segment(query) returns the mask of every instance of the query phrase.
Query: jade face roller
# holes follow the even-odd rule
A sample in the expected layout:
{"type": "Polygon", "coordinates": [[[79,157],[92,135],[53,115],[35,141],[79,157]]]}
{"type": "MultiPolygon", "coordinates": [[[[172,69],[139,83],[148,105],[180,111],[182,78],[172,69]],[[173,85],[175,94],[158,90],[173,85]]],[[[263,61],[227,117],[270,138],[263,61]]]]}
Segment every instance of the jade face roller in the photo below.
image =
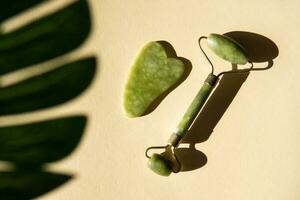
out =
{"type": "Polygon", "coordinates": [[[167,176],[171,174],[171,172],[178,173],[181,169],[181,165],[176,155],[175,150],[178,146],[181,140],[185,135],[203,106],[213,89],[216,85],[219,79],[219,77],[225,74],[233,73],[250,72],[253,68],[253,64],[248,58],[247,54],[241,45],[236,42],[230,38],[226,36],[217,34],[211,34],[207,37],[203,36],[198,39],[199,45],[202,52],[205,56],[211,66],[211,72],[206,79],[204,83],[188,108],[183,117],[172,134],[169,140],[167,145],[163,146],[155,146],[147,148],[145,154],[148,159],[148,167],[153,171],[158,174],[163,176],[167,176]],[[206,40],[208,48],[214,52],[217,56],[233,64],[238,65],[244,65],[250,62],[250,67],[246,69],[242,70],[234,71],[232,70],[228,71],[224,71],[216,75],[214,73],[214,67],[212,63],[204,51],[201,46],[201,41],[205,39],[206,40]],[[155,153],[149,156],[149,151],[155,149],[160,149],[171,150],[173,159],[167,158],[162,154],[155,153]]]}

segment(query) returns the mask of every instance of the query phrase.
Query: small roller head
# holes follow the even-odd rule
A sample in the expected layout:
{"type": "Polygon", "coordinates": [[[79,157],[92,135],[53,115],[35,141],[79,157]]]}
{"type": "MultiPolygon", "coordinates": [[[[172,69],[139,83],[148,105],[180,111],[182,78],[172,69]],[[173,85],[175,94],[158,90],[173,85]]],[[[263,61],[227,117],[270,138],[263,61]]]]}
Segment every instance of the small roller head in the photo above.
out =
{"type": "Polygon", "coordinates": [[[151,170],[157,174],[161,175],[162,176],[169,176],[171,174],[172,170],[172,165],[170,161],[162,156],[161,154],[153,154],[148,161],[148,166],[151,170]]]}

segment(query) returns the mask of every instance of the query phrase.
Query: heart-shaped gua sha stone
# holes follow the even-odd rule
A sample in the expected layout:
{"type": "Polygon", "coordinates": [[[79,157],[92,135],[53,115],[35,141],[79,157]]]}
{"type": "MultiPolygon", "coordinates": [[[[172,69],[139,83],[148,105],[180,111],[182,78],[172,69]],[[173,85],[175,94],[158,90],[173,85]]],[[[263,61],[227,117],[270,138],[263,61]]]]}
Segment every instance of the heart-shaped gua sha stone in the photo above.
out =
{"type": "Polygon", "coordinates": [[[133,65],[129,74],[124,93],[124,108],[127,116],[132,117],[138,117],[144,115],[148,108],[155,100],[158,97],[175,84],[181,79],[185,71],[185,67],[183,62],[179,59],[173,58],[168,57],[166,51],[163,47],[159,42],[150,42],[144,46],[139,54],[136,59],[133,65]]]}

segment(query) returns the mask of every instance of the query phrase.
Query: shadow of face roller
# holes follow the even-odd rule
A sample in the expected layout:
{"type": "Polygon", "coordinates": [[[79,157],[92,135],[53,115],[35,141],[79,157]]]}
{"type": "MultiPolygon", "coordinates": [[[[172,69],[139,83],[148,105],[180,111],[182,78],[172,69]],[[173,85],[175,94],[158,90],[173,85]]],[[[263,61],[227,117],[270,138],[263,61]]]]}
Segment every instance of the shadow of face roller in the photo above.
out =
{"type": "MultiPolygon", "coordinates": [[[[207,140],[231,103],[246,80],[250,73],[245,73],[227,74],[223,75],[217,86],[198,115],[188,132],[181,142],[181,143],[190,144],[190,148],[179,148],[176,152],[183,167],[182,171],[190,171],[201,167],[205,165],[207,161],[206,156],[201,152],[195,149],[195,144],[203,142],[207,140]]],[[[260,68],[255,68],[252,70],[265,70],[271,68],[273,65],[273,59],[277,57],[279,53],[279,51],[275,43],[266,37],[255,33],[236,31],[223,34],[233,39],[243,46],[249,57],[250,61],[254,62],[267,62],[266,67],[260,68]]],[[[236,70],[234,65],[232,70],[236,70]]]]}
{"type": "Polygon", "coordinates": [[[188,148],[177,148],[175,151],[175,153],[177,157],[181,164],[181,172],[195,170],[202,167],[203,166],[207,163],[207,158],[205,154],[195,148],[195,146],[191,146],[188,148]]]}
{"type": "Polygon", "coordinates": [[[278,48],[274,42],[268,38],[264,36],[255,33],[240,31],[232,31],[234,32],[230,32],[223,34],[231,38],[240,44],[246,51],[250,60],[251,61],[255,63],[266,62],[272,61],[274,59],[278,56],[279,52],[278,48]]]}

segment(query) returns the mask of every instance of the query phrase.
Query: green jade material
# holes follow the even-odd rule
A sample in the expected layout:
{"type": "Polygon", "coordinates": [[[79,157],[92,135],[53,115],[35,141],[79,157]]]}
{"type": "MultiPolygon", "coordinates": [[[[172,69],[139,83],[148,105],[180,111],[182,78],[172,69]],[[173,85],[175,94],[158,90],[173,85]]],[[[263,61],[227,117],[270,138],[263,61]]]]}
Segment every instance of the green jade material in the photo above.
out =
{"type": "MultiPolygon", "coordinates": [[[[178,81],[184,72],[184,66],[181,61],[173,58],[168,58],[166,53],[162,46],[157,42],[149,42],[142,50],[133,66],[127,83],[125,88],[124,103],[125,110],[128,116],[135,117],[143,115],[151,103],[161,94],[178,81]]],[[[210,73],[194,99],[188,108],[169,140],[170,146],[177,147],[181,140],[187,132],[212,91],[218,80],[218,76],[210,73]]],[[[249,61],[247,55],[242,47],[236,42],[227,36],[215,34],[210,34],[207,38],[207,45],[217,56],[234,64],[245,64],[249,61]]],[[[154,172],[163,176],[169,176],[172,171],[172,165],[170,161],[161,154],[153,154],[148,161],[148,167],[154,172]]]]}
{"type": "Polygon", "coordinates": [[[248,57],[245,51],[242,46],[241,46],[236,42],[232,39],[226,36],[217,34],[210,34],[207,38],[207,44],[210,49],[218,56],[221,58],[230,62],[233,64],[240,64],[245,65],[248,61],[248,57]]]}
{"type": "Polygon", "coordinates": [[[192,123],[194,119],[205,102],[211,92],[213,88],[214,87],[206,82],[205,82],[199,91],[186,112],[183,117],[179,124],[178,124],[176,133],[180,136],[182,137],[184,133],[185,133],[192,123]]]}
{"type": "MultiPolygon", "coordinates": [[[[195,118],[201,109],[215,85],[218,80],[218,77],[212,74],[210,74],[203,85],[191,104],[173,134],[169,140],[169,142],[172,146],[176,147],[179,143],[181,139],[185,134],[193,122],[195,118]]],[[[226,36],[217,34],[210,34],[207,38],[207,44],[210,49],[219,57],[232,63],[233,64],[246,64],[249,60],[247,55],[242,47],[236,42],[230,38],[226,36]]]]}
{"type": "Polygon", "coordinates": [[[216,84],[218,80],[218,77],[210,73],[202,86],[185,113],[183,117],[177,126],[176,130],[174,131],[172,136],[170,137],[169,142],[172,146],[177,147],[180,141],[184,136],[195,119],[197,115],[205,103],[211,92],[216,84]]]}
{"type": "MultiPolygon", "coordinates": [[[[169,144],[174,147],[178,146],[181,140],[187,132],[191,126],[199,112],[202,108],[213,89],[216,84],[218,80],[218,76],[211,74],[210,73],[194,99],[188,108],[183,117],[179,123],[176,129],[171,136],[169,140],[169,144]]],[[[230,62],[233,64],[246,64],[249,60],[247,55],[242,47],[237,43],[233,40],[226,36],[222,35],[214,34],[210,34],[207,38],[207,45],[215,54],[221,58],[230,62]]],[[[165,173],[165,170],[168,169],[168,161],[165,161],[165,163],[161,163],[165,160],[159,159],[157,164],[157,168],[152,166],[156,166],[154,162],[158,160],[151,157],[150,161],[152,165],[151,164],[151,169],[158,174],[165,173]]]]}
{"type": "MultiPolygon", "coordinates": [[[[170,139],[169,140],[170,145],[174,147],[177,147],[179,143],[182,138],[186,133],[189,128],[206,101],[218,80],[218,77],[212,74],[209,74],[209,75],[199,91],[187,110],[182,119],[178,125],[175,132],[172,134],[170,139]]],[[[172,172],[172,163],[166,158],[159,154],[153,154],[149,160],[148,161],[148,166],[151,170],[157,174],[164,176],[169,176],[172,172]]]]}
{"type": "Polygon", "coordinates": [[[158,174],[162,176],[169,176],[171,174],[172,170],[172,166],[171,162],[162,156],[163,155],[157,154],[153,154],[149,160],[148,161],[148,167],[153,171],[158,174]]]}
{"type": "Polygon", "coordinates": [[[124,94],[124,99],[123,103],[126,114],[130,117],[138,117],[144,115],[147,110],[153,101],[167,90],[173,85],[178,82],[183,75],[185,70],[184,63],[180,60],[175,58],[171,58],[167,57],[167,53],[163,47],[159,42],[150,42],[145,45],[141,51],[132,67],[125,87],[124,94]]]}
{"type": "MultiPolygon", "coordinates": [[[[176,147],[179,143],[181,139],[185,134],[193,122],[195,118],[203,106],[218,80],[218,77],[212,74],[210,74],[203,85],[191,104],[181,120],[173,134],[169,140],[169,142],[172,146],[176,147]]],[[[249,60],[247,55],[242,47],[236,42],[230,38],[226,36],[217,34],[210,34],[207,38],[207,44],[210,49],[219,57],[232,63],[233,64],[246,64],[249,60]]]]}

